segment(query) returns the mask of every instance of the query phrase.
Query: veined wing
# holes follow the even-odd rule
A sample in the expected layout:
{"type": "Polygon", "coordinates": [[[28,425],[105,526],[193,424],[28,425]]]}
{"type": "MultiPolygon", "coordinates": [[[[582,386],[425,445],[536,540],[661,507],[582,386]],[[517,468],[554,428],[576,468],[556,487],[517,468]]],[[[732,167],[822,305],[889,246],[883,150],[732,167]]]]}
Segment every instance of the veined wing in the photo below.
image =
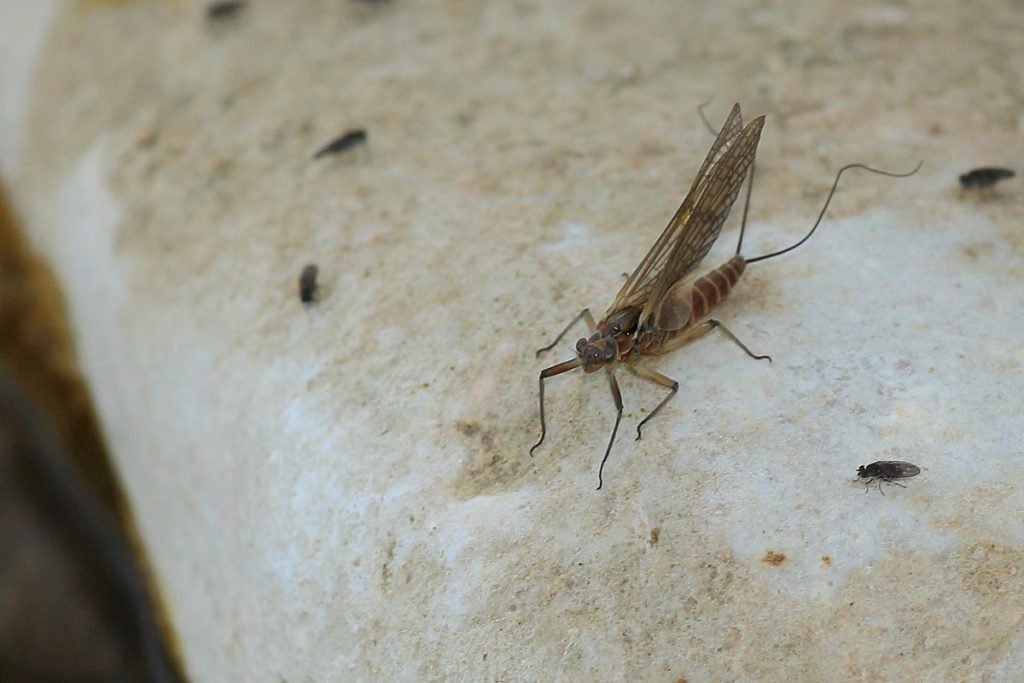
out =
{"type": "Polygon", "coordinates": [[[671,285],[692,270],[703,258],[717,237],[756,149],[763,121],[761,116],[743,129],[739,104],[733,108],[700,169],[689,192],[663,232],[620,291],[609,312],[631,305],[641,305],[645,307],[641,322],[655,310],[654,305],[671,285]]]}
{"type": "Polygon", "coordinates": [[[881,477],[898,478],[907,478],[917,476],[921,471],[917,465],[908,462],[900,461],[880,461],[872,464],[877,465],[881,477]]]}
{"type": "Polygon", "coordinates": [[[737,102],[733,107],[722,128],[712,145],[686,196],[667,226],[641,262],[626,281],[609,310],[608,314],[629,305],[644,304],[649,297],[650,286],[664,267],[668,254],[680,231],[685,227],[687,218],[707,176],[708,169],[714,166],[742,130],[742,117],[740,107],[737,102]]]}
{"type": "MultiPolygon", "coordinates": [[[[694,203],[684,226],[669,251],[663,267],[651,284],[649,294],[640,317],[640,324],[644,326],[659,309],[662,299],[671,287],[695,268],[701,262],[716,240],[736,198],[755,156],[765,117],[760,116],[749,123],[733,141],[717,163],[711,168],[694,203]]],[[[657,320],[653,320],[655,326],[660,327],[657,320]]]]}
{"type": "Polygon", "coordinates": [[[740,105],[735,103],[711,147],[707,156],[696,176],[694,184],[696,184],[696,180],[705,176],[711,164],[719,159],[724,147],[738,135],[743,127],[740,105]]]}

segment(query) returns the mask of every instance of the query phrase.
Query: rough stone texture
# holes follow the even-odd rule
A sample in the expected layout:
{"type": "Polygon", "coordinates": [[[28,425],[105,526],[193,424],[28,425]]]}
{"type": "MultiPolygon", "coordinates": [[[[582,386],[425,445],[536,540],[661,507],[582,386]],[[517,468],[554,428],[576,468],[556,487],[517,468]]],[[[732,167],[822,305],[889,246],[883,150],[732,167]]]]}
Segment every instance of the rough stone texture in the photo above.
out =
{"type": "MultiPolygon", "coordinates": [[[[36,41],[22,39],[19,55],[33,53],[31,88],[0,90],[7,129],[1,164],[34,242],[63,278],[84,366],[190,673],[198,680],[1015,680],[1024,665],[1022,479],[1024,190],[1018,177],[990,196],[964,195],[956,175],[981,163],[1020,164],[1024,123],[1024,24],[1018,3],[902,2],[879,3],[253,2],[234,19],[208,25],[202,3],[83,2],[29,9],[16,1],[4,12],[51,13],[36,41]],[[613,413],[603,378],[568,375],[549,384],[549,440],[531,459],[526,451],[537,435],[536,373],[572,353],[569,341],[542,361],[533,356],[584,304],[601,312],[672,213],[711,141],[694,109],[708,98],[716,124],[736,99],[748,115],[767,114],[746,251],[753,256],[791,243],[810,226],[838,166],[855,160],[901,171],[924,159],[923,171],[904,181],[851,172],[819,234],[798,253],[754,266],[718,315],[756,351],[772,353],[775,364],[754,363],[717,334],[651,364],[681,381],[680,395],[635,443],[629,434],[664,392],[621,372],[627,410],[601,493],[592,489],[613,413]],[[866,495],[852,479],[857,465],[879,459],[910,459],[924,470],[907,488],[866,495]],[[338,157],[311,160],[318,147],[353,126],[369,130],[369,145],[338,157]],[[307,261],[319,263],[324,297],[308,310],[297,301],[296,278],[307,261]]],[[[731,253],[734,218],[711,261],[731,253]]]]}

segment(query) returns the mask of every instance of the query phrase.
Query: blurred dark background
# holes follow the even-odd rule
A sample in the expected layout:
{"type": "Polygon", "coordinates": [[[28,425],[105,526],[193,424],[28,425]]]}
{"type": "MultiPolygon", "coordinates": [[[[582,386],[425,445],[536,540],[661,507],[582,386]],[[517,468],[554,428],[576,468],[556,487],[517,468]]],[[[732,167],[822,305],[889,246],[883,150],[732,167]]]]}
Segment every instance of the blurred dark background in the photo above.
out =
{"type": "Polygon", "coordinates": [[[34,259],[21,240],[5,195],[0,187],[0,681],[16,683],[39,681],[181,681],[171,664],[153,604],[126,530],[131,528],[77,364],[57,285],[44,265],[34,259]]]}

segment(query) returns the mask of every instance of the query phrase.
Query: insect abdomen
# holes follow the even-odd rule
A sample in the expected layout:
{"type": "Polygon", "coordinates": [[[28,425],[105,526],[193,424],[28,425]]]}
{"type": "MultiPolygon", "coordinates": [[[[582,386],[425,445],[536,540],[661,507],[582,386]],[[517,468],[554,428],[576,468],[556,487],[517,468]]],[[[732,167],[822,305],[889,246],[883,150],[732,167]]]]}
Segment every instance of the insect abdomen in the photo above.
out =
{"type": "Polygon", "coordinates": [[[695,322],[703,318],[720,303],[725,300],[731,290],[735,286],[745,269],[747,263],[741,255],[736,255],[726,263],[704,275],[693,282],[691,296],[691,321],[695,322]]]}

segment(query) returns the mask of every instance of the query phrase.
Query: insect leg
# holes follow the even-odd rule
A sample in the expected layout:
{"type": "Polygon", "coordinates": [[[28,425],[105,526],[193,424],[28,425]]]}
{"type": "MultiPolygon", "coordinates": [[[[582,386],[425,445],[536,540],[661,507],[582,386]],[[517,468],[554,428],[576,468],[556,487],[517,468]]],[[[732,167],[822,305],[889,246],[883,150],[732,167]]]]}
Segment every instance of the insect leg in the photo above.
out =
{"type": "Polygon", "coordinates": [[[585,308],[575,317],[571,321],[556,338],[552,343],[536,351],[537,358],[543,353],[551,349],[561,341],[566,334],[576,323],[585,318],[591,331],[596,328],[596,322],[589,310],[589,308],[585,308]]]}
{"type": "Polygon", "coordinates": [[[668,343],[658,351],[660,355],[674,350],[703,336],[715,328],[722,330],[730,339],[743,349],[748,356],[755,359],[766,359],[772,362],[771,356],[755,354],[734,335],[726,326],[716,319],[708,319],[694,326],[668,343]]]}
{"type": "MultiPolygon", "coordinates": [[[[670,389],[669,395],[664,398],[649,415],[640,422],[637,427],[637,441],[642,437],[642,427],[658,413],[667,402],[673,398],[678,389],[678,382],[662,374],[644,367],[629,365],[630,369],[637,375],[670,389]]],[[[679,345],[696,339],[716,328],[720,329],[753,359],[766,359],[772,362],[771,356],[755,354],[745,345],[726,327],[719,320],[709,319],[692,328],[689,332],[676,339],[679,345]]]]}
{"type": "Polygon", "coordinates": [[[531,458],[533,453],[543,442],[546,435],[546,425],[544,409],[544,382],[545,378],[555,376],[571,370],[579,366],[581,362],[579,358],[573,359],[542,370],[539,376],[539,395],[540,417],[542,432],[538,442],[531,447],[530,452],[531,458]]]}
{"type": "Polygon", "coordinates": [[[650,420],[674,397],[678,390],[678,382],[669,377],[645,367],[629,365],[630,369],[636,374],[641,377],[649,380],[669,389],[670,393],[659,403],[651,413],[638,424],[636,441],[642,437],[641,429],[650,420]]]}
{"type": "Polygon", "coordinates": [[[773,362],[769,355],[759,355],[755,354],[732,333],[726,326],[716,319],[709,319],[702,324],[709,324],[711,329],[716,328],[720,329],[725,334],[752,358],[757,360],[766,359],[771,363],[773,362]]]}
{"type": "Polygon", "coordinates": [[[616,419],[610,439],[599,468],[599,483],[597,490],[601,489],[603,485],[603,468],[610,454],[617,432],[620,423],[623,410],[623,404],[620,390],[616,378],[610,368],[608,368],[607,375],[614,402],[616,407],[617,413],[616,419]]]}
{"type": "Polygon", "coordinates": [[[894,485],[896,485],[902,488],[906,488],[906,486],[896,481],[891,478],[883,478],[881,481],[894,485]]]}

